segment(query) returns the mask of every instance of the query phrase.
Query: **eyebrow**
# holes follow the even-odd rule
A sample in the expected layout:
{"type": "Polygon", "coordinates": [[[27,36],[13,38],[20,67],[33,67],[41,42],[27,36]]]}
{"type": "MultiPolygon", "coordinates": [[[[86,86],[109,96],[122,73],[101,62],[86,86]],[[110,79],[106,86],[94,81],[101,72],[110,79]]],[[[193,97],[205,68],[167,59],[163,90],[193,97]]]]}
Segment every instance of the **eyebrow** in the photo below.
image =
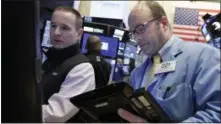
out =
{"type": "MultiPolygon", "coordinates": [[[[65,24],[61,24],[61,26],[65,26],[70,28],[70,26],[65,24]]],[[[51,24],[57,24],[55,22],[51,22],[51,24]]]]}
{"type": "Polygon", "coordinates": [[[129,33],[134,31],[136,29],[129,29],[129,31],[128,29],[129,33]]]}
{"type": "Polygon", "coordinates": [[[138,25],[141,25],[145,23],[144,21],[143,23],[139,23],[136,25],[135,25],[133,30],[129,29],[129,32],[134,32],[134,31],[138,25]]]}
{"type": "Polygon", "coordinates": [[[55,24],[56,23],[51,21],[51,24],[55,24]]]}
{"type": "Polygon", "coordinates": [[[65,24],[61,24],[63,26],[71,28],[70,27],[70,26],[65,24]]]}

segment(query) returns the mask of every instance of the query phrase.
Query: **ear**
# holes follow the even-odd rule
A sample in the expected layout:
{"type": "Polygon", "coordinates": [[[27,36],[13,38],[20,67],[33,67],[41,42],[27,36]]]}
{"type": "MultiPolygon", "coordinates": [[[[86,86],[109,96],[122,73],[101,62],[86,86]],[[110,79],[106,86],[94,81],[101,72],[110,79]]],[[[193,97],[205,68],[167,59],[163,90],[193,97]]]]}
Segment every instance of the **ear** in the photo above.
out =
{"type": "Polygon", "coordinates": [[[80,41],[82,35],[84,31],[81,27],[78,31],[78,36],[77,36],[80,41]]]}
{"type": "Polygon", "coordinates": [[[169,24],[168,20],[166,16],[163,16],[161,19],[160,23],[161,23],[163,30],[164,31],[168,30],[168,26],[169,24]]]}

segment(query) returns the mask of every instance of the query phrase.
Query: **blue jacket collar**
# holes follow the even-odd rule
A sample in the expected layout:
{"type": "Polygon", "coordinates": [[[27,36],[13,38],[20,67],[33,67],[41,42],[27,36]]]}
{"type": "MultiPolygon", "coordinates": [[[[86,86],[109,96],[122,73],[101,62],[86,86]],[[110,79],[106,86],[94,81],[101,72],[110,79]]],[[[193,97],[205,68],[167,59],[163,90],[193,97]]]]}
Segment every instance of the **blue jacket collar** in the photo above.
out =
{"type": "MultiPolygon", "coordinates": [[[[178,55],[182,54],[183,50],[182,43],[183,41],[177,37],[175,36],[171,36],[173,37],[169,39],[165,45],[166,45],[168,46],[164,47],[164,52],[163,50],[162,57],[163,61],[170,61],[175,60],[175,59],[178,55]]],[[[134,87],[136,89],[141,87],[143,78],[145,74],[146,69],[150,61],[150,57],[146,57],[148,58],[144,61],[144,63],[137,67],[134,72],[136,73],[132,76],[136,76],[132,79],[136,79],[137,80],[133,83],[138,82],[140,83],[132,84],[134,87]]],[[[153,78],[152,84],[158,80],[163,74],[158,74],[160,75],[155,76],[155,78],[153,78]]]]}

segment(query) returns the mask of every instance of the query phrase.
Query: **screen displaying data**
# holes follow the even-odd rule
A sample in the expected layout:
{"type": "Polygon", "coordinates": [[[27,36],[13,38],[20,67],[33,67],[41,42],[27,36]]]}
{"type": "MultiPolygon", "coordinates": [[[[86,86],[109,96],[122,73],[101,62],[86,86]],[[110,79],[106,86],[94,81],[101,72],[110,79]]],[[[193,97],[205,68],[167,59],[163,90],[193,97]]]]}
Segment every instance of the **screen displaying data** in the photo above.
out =
{"type": "Polygon", "coordinates": [[[88,37],[92,35],[95,35],[99,37],[102,43],[101,51],[101,55],[106,57],[110,57],[115,58],[117,53],[118,42],[119,42],[117,38],[105,36],[103,35],[85,33],[83,34],[82,43],[82,53],[85,53],[83,54],[87,53],[87,51],[86,46],[88,37]]]}
{"type": "Polygon", "coordinates": [[[137,48],[136,47],[132,45],[127,43],[125,48],[124,55],[126,57],[134,59],[136,54],[137,48]]]}
{"type": "Polygon", "coordinates": [[[118,55],[123,56],[124,54],[125,43],[121,42],[119,42],[118,53],[118,55]]]}

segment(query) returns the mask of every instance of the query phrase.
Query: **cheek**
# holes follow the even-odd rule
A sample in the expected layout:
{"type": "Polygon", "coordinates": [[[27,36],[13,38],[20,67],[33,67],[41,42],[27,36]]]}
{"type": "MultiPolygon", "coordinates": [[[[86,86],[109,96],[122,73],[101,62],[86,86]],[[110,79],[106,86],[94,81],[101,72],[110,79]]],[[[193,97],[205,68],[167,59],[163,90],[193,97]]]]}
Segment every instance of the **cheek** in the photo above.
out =
{"type": "Polygon", "coordinates": [[[159,33],[158,32],[150,31],[151,32],[147,32],[146,37],[146,39],[152,43],[153,45],[153,43],[156,44],[157,44],[159,37],[159,33]]]}
{"type": "Polygon", "coordinates": [[[70,42],[76,39],[74,38],[76,37],[74,33],[70,32],[66,32],[68,33],[64,33],[62,36],[62,37],[64,40],[65,41],[69,41],[70,42]]]}
{"type": "Polygon", "coordinates": [[[52,29],[50,29],[49,34],[51,38],[53,38],[53,34],[54,34],[52,29]]]}
{"type": "Polygon", "coordinates": [[[150,45],[148,46],[154,48],[158,46],[158,42],[156,34],[150,33],[148,35],[147,33],[144,37],[144,42],[148,43],[150,45]]]}
{"type": "Polygon", "coordinates": [[[152,39],[153,41],[153,36],[151,32],[147,31],[143,34],[142,38],[143,36],[143,41],[147,43],[151,43],[152,39]]]}

